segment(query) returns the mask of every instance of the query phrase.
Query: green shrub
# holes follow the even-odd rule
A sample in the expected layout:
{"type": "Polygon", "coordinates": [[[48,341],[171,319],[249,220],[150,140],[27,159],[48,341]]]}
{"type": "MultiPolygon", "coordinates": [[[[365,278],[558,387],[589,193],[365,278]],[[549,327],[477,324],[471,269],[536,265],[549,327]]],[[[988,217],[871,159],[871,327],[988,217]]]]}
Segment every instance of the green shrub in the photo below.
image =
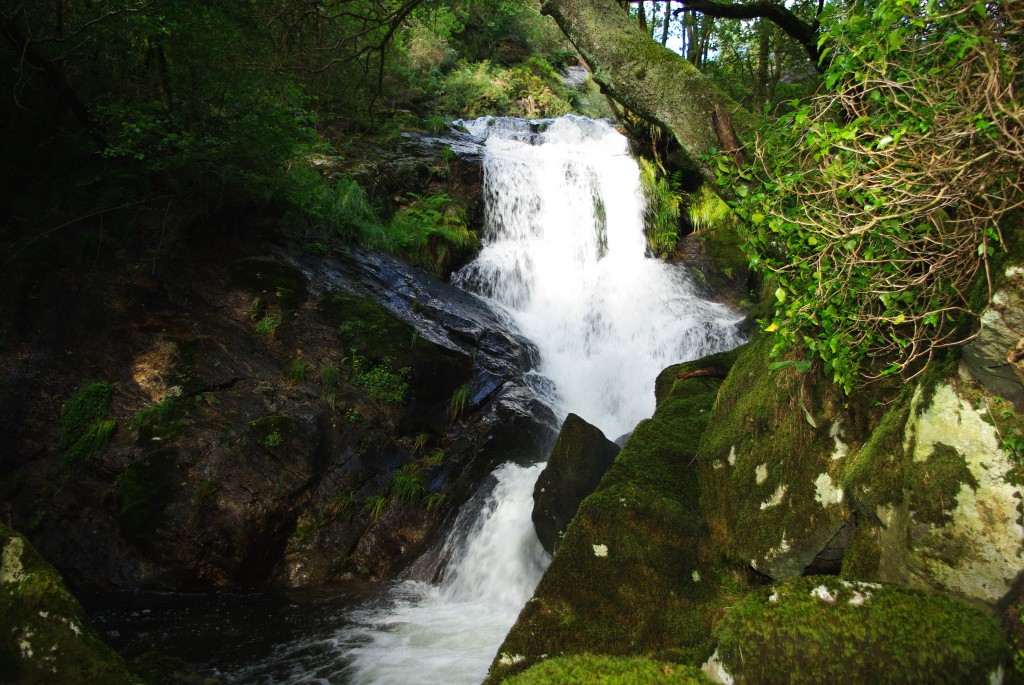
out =
{"type": "Polygon", "coordinates": [[[372,522],[378,519],[383,515],[387,505],[387,497],[380,495],[376,495],[365,500],[362,508],[361,513],[368,516],[372,522]]]}
{"type": "Polygon", "coordinates": [[[674,253],[678,237],[678,229],[680,213],[680,195],[677,188],[664,175],[660,174],[654,164],[647,159],[639,158],[641,187],[646,200],[645,217],[645,231],[651,252],[660,256],[666,256],[674,253]]]}
{"type": "Polygon", "coordinates": [[[464,384],[455,389],[449,401],[448,408],[448,415],[451,421],[456,421],[462,417],[469,403],[470,397],[470,385],[464,384]]]}
{"type": "Polygon", "coordinates": [[[308,365],[303,359],[296,359],[291,362],[288,369],[288,375],[289,379],[295,382],[302,382],[306,380],[308,372],[308,365]]]}
{"type": "Polygon", "coordinates": [[[255,326],[255,330],[257,334],[269,337],[273,336],[280,323],[280,319],[273,315],[267,315],[260,320],[255,326]]]}
{"type": "Polygon", "coordinates": [[[378,230],[381,223],[377,210],[370,201],[365,191],[359,183],[346,176],[331,180],[324,178],[316,169],[296,165],[289,174],[291,185],[289,196],[291,211],[288,218],[294,222],[301,222],[327,236],[334,236],[347,241],[358,241],[378,230]]]}

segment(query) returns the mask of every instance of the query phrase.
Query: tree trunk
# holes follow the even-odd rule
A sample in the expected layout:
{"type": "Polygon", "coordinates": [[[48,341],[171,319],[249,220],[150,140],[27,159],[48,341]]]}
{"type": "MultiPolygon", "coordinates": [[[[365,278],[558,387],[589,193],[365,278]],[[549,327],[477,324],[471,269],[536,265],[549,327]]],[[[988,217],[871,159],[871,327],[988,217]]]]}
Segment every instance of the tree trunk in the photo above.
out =
{"type": "Polygon", "coordinates": [[[701,157],[715,150],[732,150],[735,140],[722,141],[718,132],[734,129],[741,140],[753,130],[754,120],[744,109],[716,89],[712,83],[683,58],[664,47],[639,30],[631,19],[623,15],[615,0],[546,0],[542,12],[553,16],[565,34],[592,69],[594,80],[617,101],[641,117],[659,125],[676,138],[693,167],[708,181],[714,181],[716,171],[701,157]]]}

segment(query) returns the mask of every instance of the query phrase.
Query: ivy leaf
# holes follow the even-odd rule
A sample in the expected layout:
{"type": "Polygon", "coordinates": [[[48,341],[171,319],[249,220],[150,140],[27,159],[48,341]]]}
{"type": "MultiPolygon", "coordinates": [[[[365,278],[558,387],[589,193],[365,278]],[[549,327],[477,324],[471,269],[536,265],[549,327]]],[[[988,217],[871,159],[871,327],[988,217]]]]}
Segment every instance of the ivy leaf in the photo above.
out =
{"type": "Polygon", "coordinates": [[[780,303],[784,303],[786,300],[786,291],[782,287],[778,287],[775,292],[775,296],[780,303]]]}

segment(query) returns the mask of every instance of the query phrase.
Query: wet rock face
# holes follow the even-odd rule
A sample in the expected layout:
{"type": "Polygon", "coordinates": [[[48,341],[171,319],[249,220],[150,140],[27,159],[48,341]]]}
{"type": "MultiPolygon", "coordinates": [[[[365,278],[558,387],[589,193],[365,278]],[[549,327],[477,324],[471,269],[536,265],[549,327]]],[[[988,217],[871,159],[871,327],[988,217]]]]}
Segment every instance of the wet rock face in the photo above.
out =
{"type": "Polygon", "coordinates": [[[602,477],[613,462],[620,449],[618,445],[608,440],[601,431],[571,412],[564,421],[546,467],[538,479],[534,492],[533,522],[541,543],[549,553],[554,553],[565,530],[582,500],[595,490],[602,477]]]}
{"type": "Polygon", "coordinates": [[[109,254],[88,274],[73,270],[21,276],[0,312],[15,324],[0,360],[0,425],[5,449],[0,458],[0,518],[27,532],[43,554],[77,586],[94,589],[199,589],[273,583],[298,587],[353,576],[386,577],[407,565],[430,541],[448,512],[469,494],[474,480],[508,457],[534,461],[544,458],[557,430],[555,420],[521,380],[536,353],[477,300],[394,259],[355,251],[325,257],[267,242],[198,236],[183,259],[164,258],[156,271],[132,268],[135,258],[127,253],[109,254]],[[100,380],[112,389],[105,403],[79,424],[87,447],[104,425],[111,429],[96,446],[73,457],[61,446],[67,422],[61,413],[85,387],[100,380]]]}

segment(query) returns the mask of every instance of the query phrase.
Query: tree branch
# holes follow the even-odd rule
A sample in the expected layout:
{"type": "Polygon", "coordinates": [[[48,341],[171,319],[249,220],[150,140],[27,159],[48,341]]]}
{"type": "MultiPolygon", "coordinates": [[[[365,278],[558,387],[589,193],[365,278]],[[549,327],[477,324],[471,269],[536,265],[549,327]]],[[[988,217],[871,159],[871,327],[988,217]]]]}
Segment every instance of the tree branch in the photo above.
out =
{"type": "Polygon", "coordinates": [[[770,0],[763,0],[755,2],[734,4],[712,0],[681,0],[683,7],[674,11],[674,15],[687,11],[695,11],[711,17],[731,19],[749,19],[764,18],[774,23],[787,34],[803,46],[809,58],[819,71],[823,68],[820,64],[821,53],[818,48],[818,22],[807,23],[787,8],[770,0]]]}

